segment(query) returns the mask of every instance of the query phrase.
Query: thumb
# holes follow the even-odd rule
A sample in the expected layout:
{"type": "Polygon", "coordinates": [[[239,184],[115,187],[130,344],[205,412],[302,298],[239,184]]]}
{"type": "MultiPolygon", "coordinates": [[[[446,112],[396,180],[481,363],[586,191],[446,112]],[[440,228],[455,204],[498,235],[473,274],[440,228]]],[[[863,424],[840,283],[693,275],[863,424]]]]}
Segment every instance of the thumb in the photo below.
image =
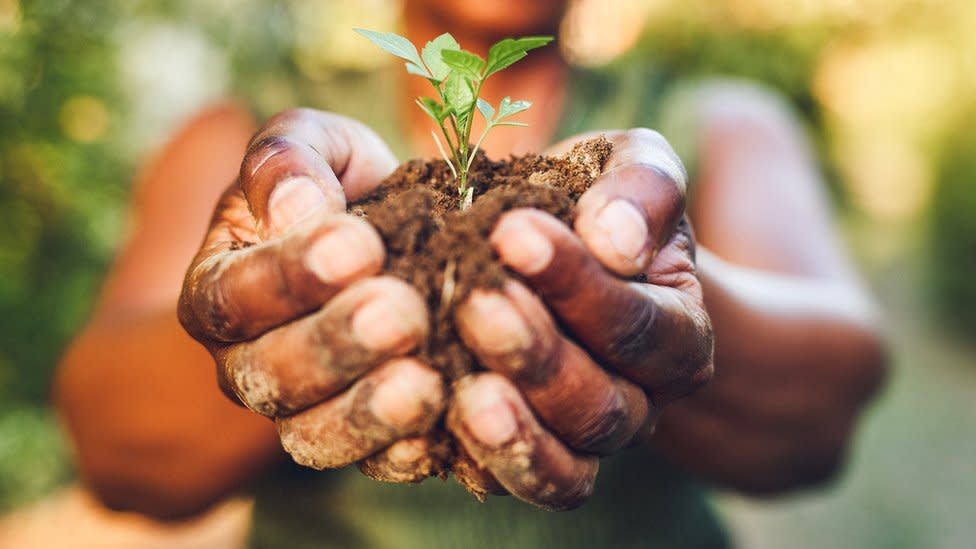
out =
{"type": "Polygon", "coordinates": [[[347,117],[308,109],[292,109],[273,116],[252,139],[241,167],[240,185],[262,240],[281,235],[307,216],[322,210],[340,212],[345,210],[347,199],[356,199],[373,190],[397,166],[397,161],[385,143],[368,127],[347,117]]]}

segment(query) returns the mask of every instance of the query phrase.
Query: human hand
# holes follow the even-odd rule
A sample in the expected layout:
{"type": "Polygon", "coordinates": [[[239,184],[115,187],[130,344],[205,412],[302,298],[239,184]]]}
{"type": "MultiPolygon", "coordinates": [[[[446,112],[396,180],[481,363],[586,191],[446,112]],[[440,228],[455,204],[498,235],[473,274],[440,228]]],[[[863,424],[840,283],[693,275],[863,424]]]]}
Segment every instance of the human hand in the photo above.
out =
{"type": "Polygon", "coordinates": [[[320,469],[349,465],[399,440],[428,432],[445,406],[445,392],[440,375],[415,359],[399,358],[414,349],[428,334],[427,308],[416,290],[393,277],[374,277],[383,267],[385,253],[380,237],[368,223],[346,213],[346,201],[366,194],[396,167],[396,160],[379,138],[366,127],[347,118],[309,110],[291,110],[273,117],[252,139],[242,165],[240,179],[229,187],[217,205],[205,239],[185,278],[177,312],[184,328],[210,351],[217,363],[218,382],[227,395],[254,411],[275,419],[283,447],[300,463],[320,469]]]}
{"type": "Polygon", "coordinates": [[[501,291],[476,291],[456,312],[460,336],[491,372],[473,374],[458,382],[448,413],[448,427],[470,455],[508,491],[526,501],[553,510],[576,508],[590,495],[598,468],[597,456],[613,453],[629,443],[640,432],[650,432],[662,407],[704,385],[712,376],[712,333],[695,270],[693,237],[685,215],[686,175],[674,152],[661,136],[646,129],[607,134],[615,147],[598,181],[580,198],[573,232],[558,220],[538,210],[516,210],[503,215],[490,238],[502,261],[526,281],[508,280],[501,291]],[[636,282],[634,276],[643,274],[646,281],[636,282]]]}

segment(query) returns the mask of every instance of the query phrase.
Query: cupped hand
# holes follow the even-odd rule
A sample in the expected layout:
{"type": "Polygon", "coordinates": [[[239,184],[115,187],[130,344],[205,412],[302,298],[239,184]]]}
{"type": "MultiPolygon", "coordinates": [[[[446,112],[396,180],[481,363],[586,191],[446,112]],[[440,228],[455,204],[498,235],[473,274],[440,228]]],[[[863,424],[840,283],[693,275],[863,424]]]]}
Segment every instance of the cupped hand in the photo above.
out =
{"type": "Polygon", "coordinates": [[[712,333],[695,270],[694,241],[685,213],[686,175],[677,157],[660,134],[640,129],[607,134],[615,146],[601,176],[579,201],[574,230],[538,210],[516,210],[503,215],[490,239],[501,260],[525,281],[510,279],[500,291],[477,291],[457,309],[456,318],[461,337],[490,371],[469,376],[458,383],[448,411],[448,426],[465,450],[514,496],[548,509],[568,509],[580,505],[591,493],[598,468],[598,456],[613,453],[631,442],[637,434],[651,432],[658,414],[667,403],[693,392],[712,377],[712,333]]]}
{"type": "Polygon", "coordinates": [[[202,245],[185,278],[178,313],[184,328],[211,352],[217,363],[218,382],[226,394],[256,412],[275,419],[283,447],[300,463],[317,468],[347,466],[403,439],[429,432],[445,407],[445,390],[440,375],[415,359],[401,358],[426,338],[428,327],[426,307],[418,293],[404,282],[379,275],[385,260],[381,238],[367,222],[346,213],[346,201],[366,194],[396,167],[396,160],[380,139],[366,127],[347,118],[310,110],[291,110],[273,117],[252,139],[242,165],[240,177],[221,197],[202,245]]]}

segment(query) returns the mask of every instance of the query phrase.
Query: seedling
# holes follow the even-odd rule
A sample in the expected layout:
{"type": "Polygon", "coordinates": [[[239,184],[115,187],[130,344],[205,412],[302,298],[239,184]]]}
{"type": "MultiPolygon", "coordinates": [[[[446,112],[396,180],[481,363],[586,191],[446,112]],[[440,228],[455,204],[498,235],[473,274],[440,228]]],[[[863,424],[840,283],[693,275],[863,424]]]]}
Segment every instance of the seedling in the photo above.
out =
{"type": "Polygon", "coordinates": [[[468,173],[478,150],[490,130],[500,126],[524,126],[528,124],[507,120],[514,115],[528,109],[531,105],[530,101],[520,100],[512,101],[509,96],[502,99],[497,109],[479,97],[484,81],[490,76],[508,67],[525,57],[528,51],[544,46],[554,39],[550,36],[533,36],[514,39],[506,38],[491,46],[486,60],[473,53],[461,49],[457,41],[447,32],[427,43],[420,54],[410,41],[394,33],[384,33],[361,29],[353,29],[384,50],[405,60],[407,72],[427,79],[437,92],[438,99],[422,96],[416,99],[418,106],[437,123],[447,143],[450,155],[435,133],[431,132],[440,151],[455,177],[461,209],[466,209],[471,205],[474,189],[468,186],[468,173]],[[487,124],[472,148],[470,141],[475,108],[484,118],[487,124]]]}

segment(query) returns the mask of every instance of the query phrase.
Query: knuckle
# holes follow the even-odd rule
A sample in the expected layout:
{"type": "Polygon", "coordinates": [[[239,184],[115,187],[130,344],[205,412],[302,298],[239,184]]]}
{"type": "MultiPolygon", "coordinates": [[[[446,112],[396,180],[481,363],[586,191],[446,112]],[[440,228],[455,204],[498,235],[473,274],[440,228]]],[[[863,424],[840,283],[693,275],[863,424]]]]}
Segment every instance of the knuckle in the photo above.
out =
{"type": "Polygon", "coordinates": [[[680,158],[665,137],[658,132],[647,128],[637,128],[629,130],[626,134],[627,144],[635,149],[634,155],[636,162],[649,168],[658,176],[663,176],[678,188],[684,194],[687,188],[688,178],[687,172],[680,158]]]}
{"type": "Polygon", "coordinates": [[[229,297],[226,284],[222,276],[227,267],[226,256],[214,256],[198,266],[194,273],[189,304],[197,323],[211,338],[223,341],[233,341],[245,335],[234,300],[229,297]]]}
{"type": "Polygon", "coordinates": [[[687,343],[683,353],[677,361],[678,365],[678,379],[675,383],[677,390],[673,392],[680,396],[687,396],[699,390],[708,384],[714,376],[714,363],[713,356],[714,340],[709,318],[703,309],[696,309],[685,319],[692,325],[689,329],[692,334],[691,338],[685,339],[687,343]]]}
{"type": "Polygon", "coordinates": [[[665,203],[670,205],[675,212],[684,212],[687,205],[687,176],[683,166],[678,160],[661,155],[656,155],[652,158],[649,158],[639,163],[639,167],[642,171],[643,180],[650,184],[656,192],[667,193],[663,195],[669,200],[665,203]]]}
{"type": "Polygon", "coordinates": [[[544,506],[546,509],[554,511],[570,511],[580,507],[591,497],[593,489],[593,484],[591,480],[584,488],[571,490],[565,495],[559,498],[554,502],[544,506]]]}
{"type": "Polygon", "coordinates": [[[525,386],[536,387],[546,384],[559,369],[559,354],[537,346],[536,348],[522,349],[517,349],[498,355],[482,357],[484,366],[507,377],[515,382],[525,386]]]}
{"type": "Polygon", "coordinates": [[[569,436],[568,442],[574,447],[584,451],[600,454],[606,454],[616,450],[621,442],[622,432],[626,427],[626,404],[617,392],[613,392],[612,395],[603,406],[584,417],[575,433],[569,436]]]}
{"type": "Polygon", "coordinates": [[[613,363],[624,364],[640,363],[645,356],[654,351],[658,343],[654,335],[656,331],[654,327],[659,319],[659,311],[657,306],[649,301],[642,300],[633,304],[631,310],[623,312],[622,316],[630,321],[618,323],[616,330],[611,336],[606,349],[607,356],[613,363]]]}
{"type": "Polygon", "coordinates": [[[195,312],[192,306],[192,291],[185,284],[178,301],[177,312],[178,321],[184,330],[194,339],[202,343],[206,339],[203,334],[195,312]]]}
{"type": "Polygon", "coordinates": [[[691,373],[688,383],[688,393],[694,393],[709,384],[714,376],[714,363],[710,361],[691,373]]]}
{"type": "Polygon", "coordinates": [[[204,316],[206,325],[210,327],[216,339],[227,341],[231,341],[241,338],[245,333],[233,300],[229,299],[224,285],[218,281],[209,285],[201,304],[200,311],[204,316]]]}
{"type": "Polygon", "coordinates": [[[564,356],[564,348],[559,342],[559,336],[554,333],[541,335],[535,338],[535,344],[526,351],[513,353],[511,357],[507,357],[507,372],[511,378],[519,383],[534,386],[542,385],[550,381],[560,369],[564,356]]]}
{"type": "Polygon", "coordinates": [[[598,468],[596,458],[587,458],[585,462],[580,464],[582,470],[576,472],[575,478],[569,480],[558,488],[542,487],[536,503],[546,510],[555,511],[567,511],[575,509],[584,504],[592,495],[598,468]]]}

